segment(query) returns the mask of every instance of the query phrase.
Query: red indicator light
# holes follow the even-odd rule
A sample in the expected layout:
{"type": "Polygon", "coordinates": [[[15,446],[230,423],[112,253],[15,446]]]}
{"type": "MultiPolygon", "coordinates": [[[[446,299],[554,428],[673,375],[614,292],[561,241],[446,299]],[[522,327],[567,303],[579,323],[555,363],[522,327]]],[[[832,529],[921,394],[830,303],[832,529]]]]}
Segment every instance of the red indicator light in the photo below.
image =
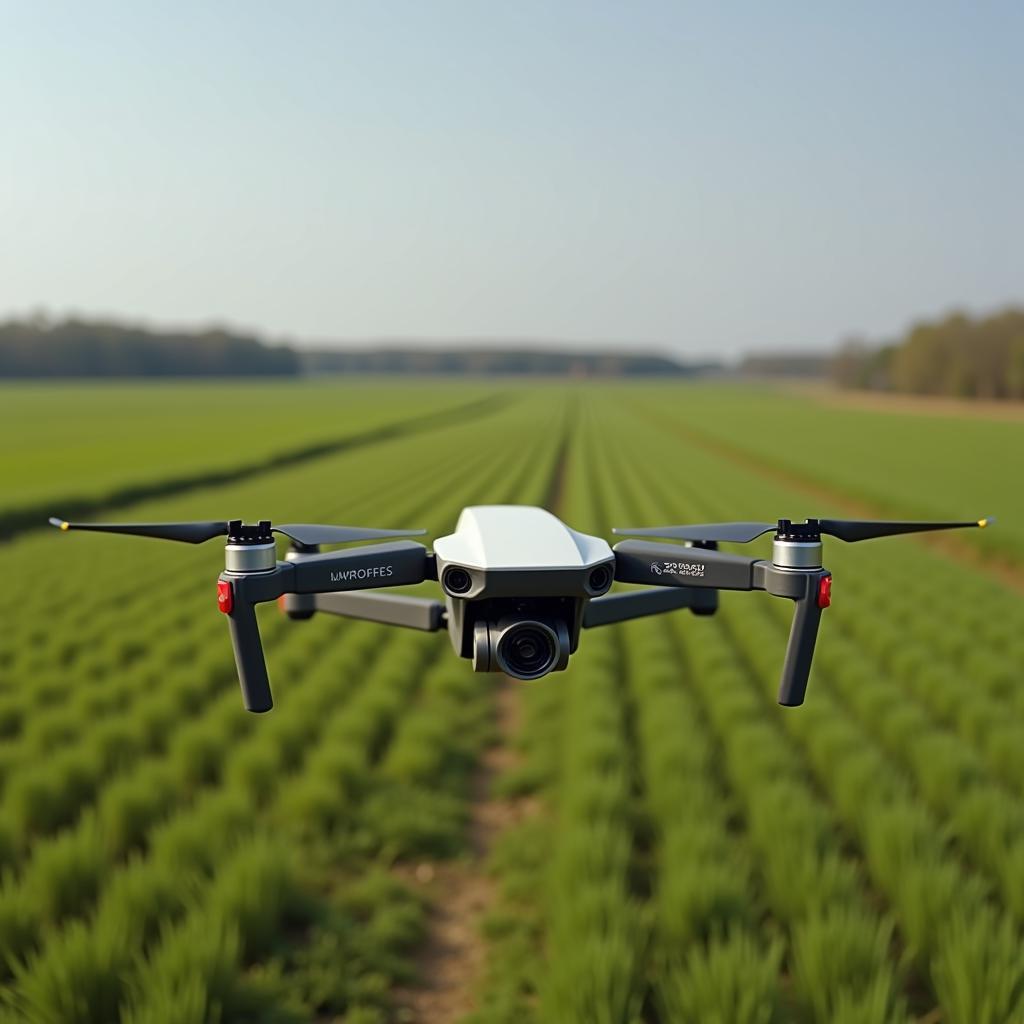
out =
{"type": "Polygon", "coordinates": [[[217,603],[220,611],[226,614],[230,614],[233,610],[233,593],[232,584],[228,581],[218,581],[217,588],[217,603]]]}
{"type": "Polygon", "coordinates": [[[832,579],[831,575],[824,575],[819,580],[817,598],[817,605],[821,610],[829,607],[831,603],[831,591],[832,579]]]}

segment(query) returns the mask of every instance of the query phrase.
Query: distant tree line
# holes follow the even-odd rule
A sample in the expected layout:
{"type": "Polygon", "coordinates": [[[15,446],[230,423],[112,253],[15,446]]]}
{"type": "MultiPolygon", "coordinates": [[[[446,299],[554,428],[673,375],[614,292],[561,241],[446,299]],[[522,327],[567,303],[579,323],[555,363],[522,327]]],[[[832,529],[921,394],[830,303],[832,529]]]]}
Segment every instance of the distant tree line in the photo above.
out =
{"type": "Polygon", "coordinates": [[[773,376],[792,378],[825,378],[830,374],[834,356],[830,353],[767,352],[769,353],[752,353],[743,357],[738,367],[738,371],[741,375],[754,377],[773,376]]]}
{"type": "Polygon", "coordinates": [[[873,343],[855,338],[841,343],[837,352],[807,352],[751,353],[743,358],[736,369],[743,376],[830,380],[844,388],[984,399],[1024,399],[1024,310],[1010,308],[987,316],[973,317],[959,311],[937,320],[919,322],[902,337],[889,343],[873,343]]]}
{"type": "Polygon", "coordinates": [[[0,323],[0,378],[65,377],[220,376],[330,374],[479,375],[542,375],[592,377],[639,376],[681,376],[721,368],[711,364],[685,365],[663,356],[625,353],[565,352],[480,348],[469,349],[383,348],[371,350],[302,350],[283,345],[272,347],[258,338],[220,329],[193,331],[163,331],[115,323],[71,319],[55,323],[41,317],[0,323]]]}
{"type": "MultiPolygon", "coordinates": [[[[688,364],[654,353],[548,351],[530,348],[399,348],[307,350],[269,345],[257,337],[222,329],[194,331],[162,331],[122,324],[71,319],[54,323],[40,317],[0,323],[0,378],[297,375],[302,374],[501,375],[593,377],[678,377],[725,373],[723,365],[708,362],[688,364]]],[[[957,312],[939,320],[917,323],[898,341],[878,345],[855,339],[842,344],[838,353],[764,353],[747,355],[737,368],[741,375],[831,379],[841,387],[974,398],[1024,399],[1024,309],[1010,309],[977,318],[957,312]]]]}
{"type": "Polygon", "coordinates": [[[918,323],[902,338],[892,344],[874,345],[854,340],[844,344],[832,363],[832,377],[841,387],[874,389],[908,393],[986,399],[1024,399],[1024,310],[1010,308],[991,315],[974,318],[958,311],[940,320],[918,323]]]}
{"type": "Polygon", "coordinates": [[[545,375],[579,377],[655,376],[683,376],[720,368],[711,364],[687,365],[659,355],[636,355],[625,353],[557,352],[522,349],[459,349],[455,350],[382,348],[362,350],[326,350],[302,352],[301,357],[304,369],[310,373],[393,374],[430,375],[545,375]]]}
{"type": "Polygon", "coordinates": [[[73,319],[53,324],[40,318],[0,324],[0,377],[82,377],[294,375],[300,372],[300,361],[293,349],[283,346],[268,346],[257,339],[217,329],[194,332],[153,331],[145,328],[73,319]]]}

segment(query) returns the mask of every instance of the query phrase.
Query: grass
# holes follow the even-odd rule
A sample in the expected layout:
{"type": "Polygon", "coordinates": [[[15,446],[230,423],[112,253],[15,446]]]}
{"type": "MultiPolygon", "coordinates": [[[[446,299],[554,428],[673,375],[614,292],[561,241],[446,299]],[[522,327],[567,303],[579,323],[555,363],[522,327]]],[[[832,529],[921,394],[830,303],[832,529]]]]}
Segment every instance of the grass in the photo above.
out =
{"type": "MultiPolygon", "coordinates": [[[[805,707],[783,712],[773,702],[791,608],[764,595],[725,595],[715,619],[681,613],[586,633],[568,671],[520,689],[523,723],[498,793],[534,809],[499,837],[492,866],[500,896],[481,922],[490,956],[479,983],[477,1022],[902,1022],[940,1012],[948,1022],[1013,1022],[1023,1013],[1024,845],[1024,614],[1018,597],[980,569],[905,539],[826,549],[836,582],[805,707]]],[[[492,682],[452,657],[446,638],[320,618],[297,624],[260,609],[277,707],[268,717],[242,713],[225,630],[211,599],[220,556],[214,549],[28,531],[6,546],[0,653],[0,1020],[294,1022],[320,1019],[389,1024],[395,985],[415,983],[415,954],[426,938],[429,907],[402,879],[413,865],[465,856],[474,775],[482,750],[496,739],[492,682]]],[[[506,403],[306,460],[110,508],[108,518],[197,518],[236,509],[278,518],[450,529],[465,503],[553,501],[572,526],[605,536],[611,524],[800,515],[815,488],[828,487],[834,503],[868,501],[902,515],[945,514],[952,498],[1020,508],[1020,479],[1009,470],[1021,424],[947,421],[847,410],[825,421],[810,400],[719,389],[572,386],[507,389],[506,403]],[[943,444],[942,480],[924,447],[943,444]],[[777,442],[779,434],[802,438],[799,458],[777,442]]],[[[323,382],[229,385],[216,405],[209,385],[58,386],[5,393],[4,510],[77,493],[102,503],[120,490],[220,470],[240,455],[263,458],[482,398],[482,385],[397,389],[323,382]],[[279,426],[254,456],[248,442],[262,401],[279,426]],[[209,443],[226,408],[239,428],[222,444],[209,443]]],[[[1013,523],[992,550],[1018,559],[1013,523]]]]}
{"type": "Polygon", "coordinates": [[[49,503],[58,515],[64,502],[73,506],[83,499],[99,500],[135,488],[160,485],[166,478],[186,480],[248,466],[257,468],[261,460],[369,433],[384,426],[468,404],[498,390],[479,385],[388,385],[388,401],[379,402],[380,389],[315,378],[264,382],[222,380],[201,382],[134,380],[112,383],[68,382],[37,384],[0,382],[0,477],[4,482],[0,506],[0,518],[19,509],[49,503]]]}

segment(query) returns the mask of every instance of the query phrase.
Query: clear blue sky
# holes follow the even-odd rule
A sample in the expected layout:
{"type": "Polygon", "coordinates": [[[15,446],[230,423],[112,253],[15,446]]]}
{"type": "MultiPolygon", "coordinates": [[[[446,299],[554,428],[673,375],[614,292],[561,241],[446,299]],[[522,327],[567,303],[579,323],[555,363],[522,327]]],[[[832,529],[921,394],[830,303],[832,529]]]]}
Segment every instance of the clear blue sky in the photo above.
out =
{"type": "Polygon", "coordinates": [[[39,308],[188,324],[214,320],[302,339],[506,337],[640,343],[692,353],[823,346],[852,331],[880,337],[956,304],[980,311],[1024,297],[1024,3],[730,4],[555,2],[65,3],[0,1],[0,316],[39,308]]]}

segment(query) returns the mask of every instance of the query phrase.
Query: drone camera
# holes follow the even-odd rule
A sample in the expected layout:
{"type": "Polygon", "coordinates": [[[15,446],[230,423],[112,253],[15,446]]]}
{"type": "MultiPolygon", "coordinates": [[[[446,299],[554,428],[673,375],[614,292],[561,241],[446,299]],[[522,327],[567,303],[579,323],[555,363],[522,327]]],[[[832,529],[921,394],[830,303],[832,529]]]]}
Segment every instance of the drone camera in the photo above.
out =
{"type": "Polygon", "coordinates": [[[488,601],[479,609],[472,628],[472,660],[475,671],[500,671],[511,677],[529,681],[566,668],[573,647],[572,628],[567,609],[563,609],[560,602],[516,601],[488,601]]]}
{"type": "Polygon", "coordinates": [[[561,651],[568,649],[568,635],[564,623],[557,623],[557,630],[540,621],[519,621],[509,626],[500,633],[495,648],[495,659],[499,668],[508,675],[524,680],[538,679],[558,667],[561,651]]]}

